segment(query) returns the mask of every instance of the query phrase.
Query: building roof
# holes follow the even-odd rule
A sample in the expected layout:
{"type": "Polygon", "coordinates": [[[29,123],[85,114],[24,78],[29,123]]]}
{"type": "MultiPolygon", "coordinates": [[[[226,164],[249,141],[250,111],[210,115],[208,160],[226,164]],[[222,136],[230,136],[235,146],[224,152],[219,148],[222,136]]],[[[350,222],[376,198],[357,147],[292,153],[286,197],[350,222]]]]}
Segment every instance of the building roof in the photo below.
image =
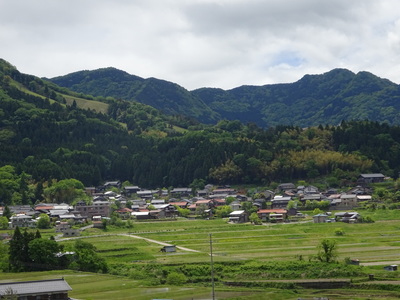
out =
{"type": "Polygon", "coordinates": [[[180,206],[184,206],[188,205],[188,202],[184,201],[180,201],[182,202],[169,202],[169,204],[174,205],[180,206]]]}
{"type": "Polygon", "coordinates": [[[241,215],[245,213],[245,211],[244,210],[240,210],[238,211],[234,211],[229,214],[231,216],[241,215]]]}
{"type": "Polygon", "coordinates": [[[260,211],[259,209],[257,213],[275,213],[282,214],[287,213],[287,210],[283,209],[261,209],[260,211]]]}
{"type": "Polygon", "coordinates": [[[361,174],[360,176],[364,178],[384,178],[385,176],[383,174],[379,173],[375,173],[371,174],[361,174]]]}
{"type": "Polygon", "coordinates": [[[0,283],[0,295],[4,295],[7,291],[7,290],[12,289],[12,291],[20,296],[32,294],[44,294],[51,293],[66,292],[72,290],[68,283],[63,279],[54,279],[50,280],[30,281],[18,282],[0,283]]]}

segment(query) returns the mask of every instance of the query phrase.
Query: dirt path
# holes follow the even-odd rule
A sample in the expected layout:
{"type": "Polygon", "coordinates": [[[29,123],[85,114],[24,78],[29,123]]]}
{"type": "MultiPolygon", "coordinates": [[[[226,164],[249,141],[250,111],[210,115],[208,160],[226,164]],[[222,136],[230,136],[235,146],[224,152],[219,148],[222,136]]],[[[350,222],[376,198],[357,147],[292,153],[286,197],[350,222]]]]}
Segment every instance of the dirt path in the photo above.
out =
{"type": "Polygon", "coordinates": [[[387,265],[400,264],[400,261],[380,261],[378,262],[372,262],[360,263],[360,265],[365,266],[372,266],[387,265]]]}
{"type": "MultiPolygon", "coordinates": [[[[120,234],[118,235],[125,236],[140,239],[142,239],[152,243],[155,243],[164,246],[172,246],[172,244],[167,243],[151,239],[142,237],[141,236],[126,234],[120,234]]],[[[193,252],[200,253],[200,251],[184,247],[178,246],[175,245],[177,249],[179,249],[183,251],[193,252]]]]}
{"type": "MultiPolygon", "coordinates": [[[[114,234],[116,235],[110,234],[106,234],[102,235],[82,236],[77,237],[65,238],[59,238],[55,240],[58,241],[63,241],[80,239],[87,238],[101,237],[115,235],[128,237],[145,240],[151,243],[155,243],[164,246],[174,246],[171,244],[167,243],[147,238],[135,235],[127,234],[114,234]]],[[[196,250],[184,247],[178,246],[175,245],[176,248],[183,251],[201,253],[201,251],[196,250]]]]}

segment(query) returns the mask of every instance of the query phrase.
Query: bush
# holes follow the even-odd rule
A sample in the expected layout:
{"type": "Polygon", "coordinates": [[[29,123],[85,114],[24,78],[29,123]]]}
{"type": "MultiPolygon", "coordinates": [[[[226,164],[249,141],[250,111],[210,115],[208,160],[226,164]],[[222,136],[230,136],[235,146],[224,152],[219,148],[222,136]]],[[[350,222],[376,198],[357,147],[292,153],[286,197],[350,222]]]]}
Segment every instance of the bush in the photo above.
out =
{"type": "Polygon", "coordinates": [[[335,231],[335,235],[338,236],[343,236],[345,233],[343,229],[341,228],[336,228],[335,231]]]}
{"type": "Polygon", "coordinates": [[[362,218],[362,223],[374,223],[375,222],[371,217],[367,216],[362,218]]]}
{"type": "Polygon", "coordinates": [[[185,275],[181,273],[173,272],[172,272],[168,274],[166,281],[167,284],[172,285],[181,285],[185,283],[186,283],[187,279],[185,275]]]}

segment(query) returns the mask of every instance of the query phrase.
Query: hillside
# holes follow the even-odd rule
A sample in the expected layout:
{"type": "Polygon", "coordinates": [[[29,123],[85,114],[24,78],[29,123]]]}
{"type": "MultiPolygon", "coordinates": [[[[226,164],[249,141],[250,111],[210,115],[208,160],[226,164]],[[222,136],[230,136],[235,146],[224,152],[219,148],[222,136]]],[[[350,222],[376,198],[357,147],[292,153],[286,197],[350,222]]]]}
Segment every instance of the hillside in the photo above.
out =
{"type": "Polygon", "coordinates": [[[371,120],[393,124],[400,124],[399,114],[400,110],[400,89],[398,85],[369,73],[363,72],[356,74],[344,69],[336,69],[321,75],[306,75],[297,82],[289,84],[280,84],[260,86],[243,86],[227,91],[206,88],[193,91],[195,95],[202,99],[205,103],[221,115],[229,119],[239,119],[243,122],[255,122],[261,126],[266,127],[286,124],[305,127],[323,124],[337,125],[343,120],[371,120]]]}
{"type": "Polygon", "coordinates": [[[51,81],[61,86],[66,87],[78,93],[90,94],[95,96],[110,97],[143,103],[149,105],[170,115],[184,115],[188,117],[196,119],[203,123],[209,123],[214,122],[220,117],[206,105],[197,97],[178,85],[167,81],[154,78],[144,79],[114,68],[105,68],[92,71],[82,71],[73,73],[63,76],[52,78],[51,81]]]}
{"type": "Polygon", "coordinates": [[[55,83],[78,92],[138,101],[152,106],[169,114],[182,114],[206,123],[215,123],[219,120],[239,120],[243,123],[253,122],[264,128],[279,125],[291,125],[303,127],[316,126],[323,124],[337,125],[343,120],[363,120],[367,119],[392,124],[400,124],[400,89],[398,85],[367,72],[361,72],[355,74],[345,69],[336,69],[321,75],[306,75],[298,81],[290,84],[278,84],[259,86],[243,86],[228,90],[212,88],[202,88],[189,92],[174,83],[152,78],[145,79],[111,68],[89,71],[82,71],[51,79],[55,83]]]}
{"type": "MultiPolygon", "coordinates": [[[[110,97],[94,97],[76,93],[31,75],[22,74],[10,64],[0,60],[0,169],[7,165],[5,174],[0,174],[0,198],[6,203],[19,203],[21,178],[28,178],[31,184],[71,178],[79,179],[84,185],[97,185],[107,180],[127,181],[145,188],[198,186],[205,182],[220,184],[268,184],[276,182],[303,180],[326,182],[335,187],[354,182],[360,173],[374,172],[396,177],[400,170],[400,127],[369,121],[343,122],[338,126],[321,126],[304,129],[298,127],[281,125],[264,129],[251,123],[245,125],[237,121],[222,120],[215,125],[205,125],[180,116],[168,116],[150,106],[133,101],[116,100],[110,97]]],[[[304,86],[320,76],[303,78],[304,86]]],[[[381,80],[375,89],[380,89],[381,80]]],[[[392,83],[382,82],[390,87],[392,83]]],[[[354,76],[348,72],[349,78],[354,76]]]]}

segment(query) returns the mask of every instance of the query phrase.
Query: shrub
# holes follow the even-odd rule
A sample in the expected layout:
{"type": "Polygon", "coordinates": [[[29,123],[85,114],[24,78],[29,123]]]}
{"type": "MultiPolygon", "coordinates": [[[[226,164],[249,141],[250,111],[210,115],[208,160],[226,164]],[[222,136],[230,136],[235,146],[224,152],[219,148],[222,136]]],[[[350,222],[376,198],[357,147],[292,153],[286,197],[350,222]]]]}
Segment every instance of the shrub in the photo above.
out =
{"type": "Polygon", "coordinates": [[[343,236],[345,233],[343,229],[341,228],[336,228],[335,231],[335,235],[338,236],[343,236]]]}
{"type": "Polygon", "coordinates": [[[173,272],[172,272],[167,275],[166,283],[172,285],[181,285],[185,283],[186,283],[187,279],[185,275],[181,273],[173,272]]]}

